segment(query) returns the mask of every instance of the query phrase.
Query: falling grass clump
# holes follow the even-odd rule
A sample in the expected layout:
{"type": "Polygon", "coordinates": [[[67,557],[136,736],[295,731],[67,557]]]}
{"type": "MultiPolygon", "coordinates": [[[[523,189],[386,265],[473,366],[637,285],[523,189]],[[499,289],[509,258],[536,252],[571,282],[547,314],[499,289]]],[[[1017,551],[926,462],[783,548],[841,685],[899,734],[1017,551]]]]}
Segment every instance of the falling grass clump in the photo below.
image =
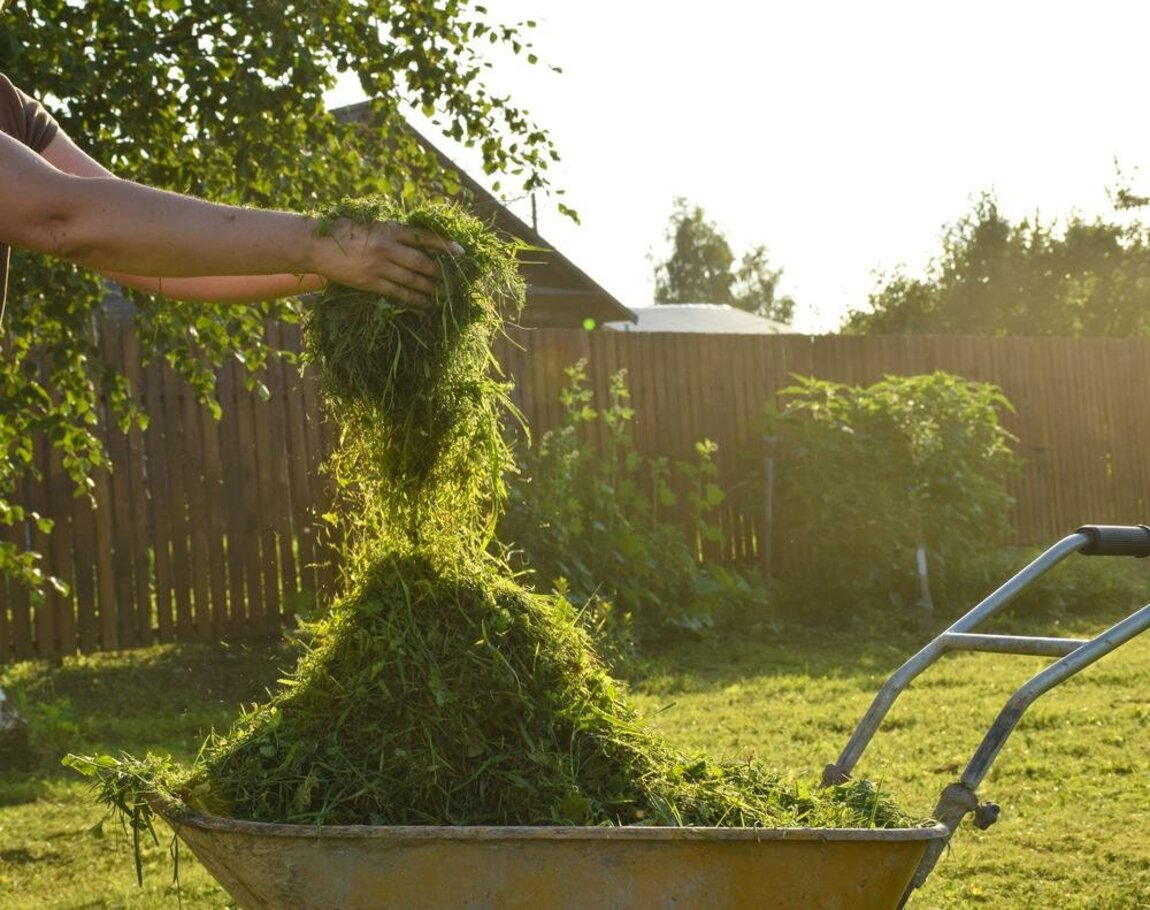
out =
{"type": "Polygon", "coordinates": [[[490,534],[504,494],[502,479],[511,459],[500,428],[511,407],[490,355],[492,339],[524,300],[514,245],[455,207],[428,207],[405,213],[378,199],[344,201],[326,216],[364,221],[400,219],[452,238],[464,254],[438,256],[443,281],[434,308],[425,312],[346,288],[331,287],[311,311],[305,327],[308,360],[318,369],[330,411],[341,426],[341,445],[329,466],[343,494],[348,581],[295,670],[267,702],[244,712],[229,732],[210,737],[192,768],[174,769],[160,761],[71,757],[70,764],[98,778],[103,799],[139,825],[156,794],[192,811],[280,823],[407,825],[644,825],[890,827],[914,824],[866,781],[821,790],[783,779],[754,762],[727,763],[681,754],[646,727],[597,656],[570,603],[528,590],[490,551],[490,534]]]}
{"type": "Polygon", "coordinates": [[[490,530],[491,519],[503,496],[503,473],[510,461],[500,426],[512,411],[505,384],[499,382],[490,346],[505,317],[518,314],[524,300],[524,286],[518,270],[517,245],[502,239],[476,219],[453,207],[428,207],[405,213],[379,197],[345,200],[323,215],[322,225],[343,217],[365,224],[396,219],[454,240],[465,251],[459,255],[437,254],[441,288],[431,309],[414,308],[345,286],[329,285],[320,302],[310,310],[305,327],[306,356],[318,372],[326,402],[341,427],[342,443],[329,468],[356,500],[347,511],[347,524],[387,545],[433,546],[462,532],[472,544],[490,530]]]}

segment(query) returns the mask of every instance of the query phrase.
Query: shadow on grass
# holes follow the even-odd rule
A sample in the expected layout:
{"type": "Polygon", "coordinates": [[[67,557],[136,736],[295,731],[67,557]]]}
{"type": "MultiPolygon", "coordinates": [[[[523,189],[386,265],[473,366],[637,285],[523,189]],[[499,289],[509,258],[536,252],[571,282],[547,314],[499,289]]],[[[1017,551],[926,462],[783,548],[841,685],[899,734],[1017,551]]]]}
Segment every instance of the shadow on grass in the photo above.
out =
{"type": "Polygon", "coordinates": [[[645,657],[634,664],[626,676],[632,685],[643,688],[660,680],[674,679],[700,693],[722,689],[750,677],[806,675],[819,678],[867,681],[871,685],[876,674],[889,674],[924,644],[928,633],[903,632],[865,637],[848,633],[806,629],[792,629],[782,632],[762,632],[755,634],[719,633],[694,641],[682,641],[645,657]]]}
{"type": "MultiPolygon", "coordinates": [[[[702,693],[720,690],[749,677],[801,676],[853,682],[866,691],[876,692],[886,678],[959,616],[939,614],[932,628],[924,628],[915,617],[845,617],[840,626],[827,628],[794,625],[781,629],[750,626],[722,631],[699,638],[678,640],[646,655],[626,667],[626,680],[638,689],[650,691],[687,690],[702,693]]],[[[1106,611],[1067,618],[1019,616],[1008,612],[981,630],[1009,634],[1061,637],[1080,637],[1096,634],[1122,616],[1106,611]]]]}
{"type": "Polygon", "coordinates": [[[75,657],[56,667],[44,662],[27,662],[0,671],[0,684],[28,726],[29,753],[25,769],[0,775],[0,805],[11,805],[38,800],[52,781],[73,776],[59,762],[68,752],[142,755],[150,751],[190,761],[212,729],[226,730],[237,716],[240,706],[264,699],[267,691],[296,662],[296,652],[283,644],[254,644],[230,647],[185,645],[153,647],[136,651],[75,657]]]}
{"type": "Polygon", "coordinates": [[[47,788],[47,780],[43,774],[32,772],[24,773],[5,773],[0,779],[0,807],[19,805],[35,802],[46,794],[47,788]]]}

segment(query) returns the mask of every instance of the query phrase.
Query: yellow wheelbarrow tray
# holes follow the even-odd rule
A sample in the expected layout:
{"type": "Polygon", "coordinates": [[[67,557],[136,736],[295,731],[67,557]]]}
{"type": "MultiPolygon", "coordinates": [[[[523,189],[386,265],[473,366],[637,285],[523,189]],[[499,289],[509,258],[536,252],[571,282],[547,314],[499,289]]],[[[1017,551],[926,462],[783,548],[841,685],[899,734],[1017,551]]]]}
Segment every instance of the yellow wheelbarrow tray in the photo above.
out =
{"type": "Polygon", "coordinates": [[[380,910],[632,910],[748,908],[825,908],[829,910],[887,910],[897,905],[931,842],[947,838],[946,827],[883,829],[600,827],[305,826],[262,823],[193,815],[173,821],[177,834],[244,910],[380,910]]]}
{"type": "Polygon", "coordinates": [[[263,823],[187,813],[157,800],[154,807],[243,910],[625,910],[897,910],[924,883],[964,816],[973,813],[975,825],[986,828],[997,819],[998,807],[978,802],[977,788],[1025,710],[1039,696],[1150,627],[1150,604],[1090,640],[980,634],[971,631],[1036,579],[1072,553],[1144,557],[1150,554],[1150,526],[1084,526],[1056,543],[902,665],[882,687],[839,758],[824,772],[824,784],[846,780],[898,694],[920,673],[945,654],[957,650],[1017,653],[1057,658],[1011,696],[959,778],[944,790],[929,826],[895,829],[623,827],[313,826],[263,823]]]}

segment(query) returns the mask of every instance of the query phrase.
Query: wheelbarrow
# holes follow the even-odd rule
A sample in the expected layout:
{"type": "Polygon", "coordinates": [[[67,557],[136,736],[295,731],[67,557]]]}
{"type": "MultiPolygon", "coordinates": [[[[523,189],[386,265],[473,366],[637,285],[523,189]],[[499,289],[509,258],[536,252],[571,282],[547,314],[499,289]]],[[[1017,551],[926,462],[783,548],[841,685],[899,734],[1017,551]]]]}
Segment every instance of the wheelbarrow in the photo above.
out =
{"type": "Polygon", "coordinates": [[[959,780],[944,789],[929,826],[903,829],[620,827],[307,826],[262,823],[160,810],[194,854],[242,908],[285,910],[586,910],[896,910],[926,881],[953,832],[968,813],[984,829],[997,818],[997,806],[980,803],[976,790],[1025,710],[1042,694],[1150,627],[1150,604],[1091,640],[982,634],[972,631],[1033,581],[1071,554],[1150,556],[1150,526],[1084,526],[1055,544],[913,656],[882,687],[837,761],[824,771],[824,785],[846,780],[894,701],[915,677],[948,652],[959,650],[1049,656],[1057,659],[1015,692],[992,725],[959,780]]]}

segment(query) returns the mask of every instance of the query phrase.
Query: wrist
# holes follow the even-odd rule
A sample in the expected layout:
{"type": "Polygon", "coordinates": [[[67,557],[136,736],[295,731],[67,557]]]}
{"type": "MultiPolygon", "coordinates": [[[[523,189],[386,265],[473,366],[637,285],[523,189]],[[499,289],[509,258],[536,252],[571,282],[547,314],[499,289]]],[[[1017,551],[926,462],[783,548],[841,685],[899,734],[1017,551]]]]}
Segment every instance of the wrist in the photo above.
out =
{"type": "Polygon", "coordinates": [[[333,233],[333,224],[305,215],[304,222],[307,233],[307,241],[304,245],[305,254],[301,272],[306,276],[312,276],[324,286],[330,281],[335,267],[334,257],[340,254],[340,245],[333,233]]]}

